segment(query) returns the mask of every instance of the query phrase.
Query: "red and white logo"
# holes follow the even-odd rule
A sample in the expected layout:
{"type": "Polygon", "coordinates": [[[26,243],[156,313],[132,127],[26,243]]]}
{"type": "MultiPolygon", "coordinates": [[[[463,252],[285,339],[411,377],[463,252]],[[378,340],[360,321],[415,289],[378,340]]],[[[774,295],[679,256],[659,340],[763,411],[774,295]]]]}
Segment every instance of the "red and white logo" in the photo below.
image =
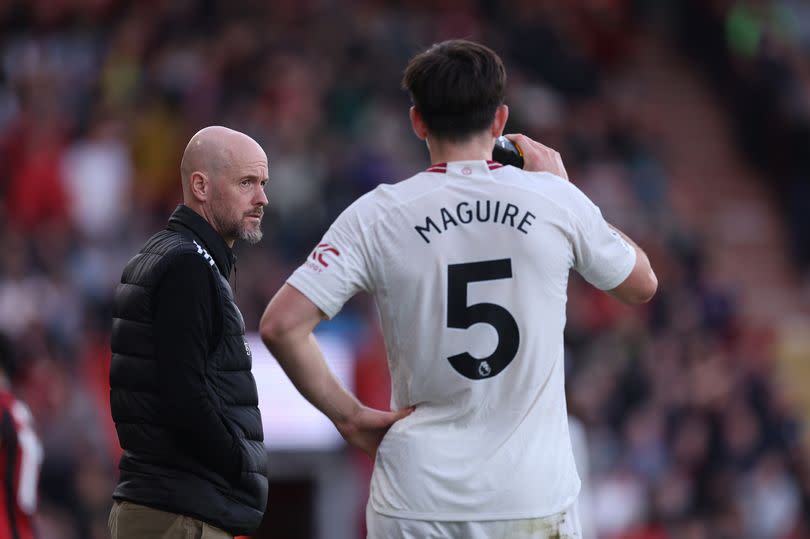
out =
{"type": "Polygon", "coordinates": [[[335,256],[340,256],[340,252],[334,247],[327,243],[320,243],[313,251],[311,257],[312,259],[317,261],[324,267],[330,266],[324,257],[327,253],[331,253],[335,256]]]}

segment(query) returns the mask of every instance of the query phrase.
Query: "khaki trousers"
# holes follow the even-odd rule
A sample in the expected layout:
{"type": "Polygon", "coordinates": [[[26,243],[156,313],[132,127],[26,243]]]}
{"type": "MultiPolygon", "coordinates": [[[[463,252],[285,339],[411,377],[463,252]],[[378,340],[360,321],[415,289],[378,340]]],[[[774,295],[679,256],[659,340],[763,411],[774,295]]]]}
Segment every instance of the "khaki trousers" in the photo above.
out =
{"type": "Polygon", "coordinates": [[[108,523],[111,534],[111,539],[233,539],[233,536],[220,529],[199,520],[186,516],[163,511],[124,501],[115,501],[111,511],[108,523]]]}

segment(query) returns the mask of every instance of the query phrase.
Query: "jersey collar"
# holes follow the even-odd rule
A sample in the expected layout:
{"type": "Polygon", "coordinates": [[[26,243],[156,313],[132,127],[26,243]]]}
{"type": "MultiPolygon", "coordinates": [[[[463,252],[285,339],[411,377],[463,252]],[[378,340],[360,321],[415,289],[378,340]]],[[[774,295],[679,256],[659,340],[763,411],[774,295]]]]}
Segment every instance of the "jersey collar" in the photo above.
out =
{"type": "MultiPolygon", "coordinates": [[[[446,173],[448,169],[448,163],[444,162],[434,164],[427,168],[425,172],[442,173],[446,173]]],[[[482,162],[483,161],[476,160],[472,161],[454,161],[449,164],[453,169],[457,165],[461,166],[462,170],[465,165],[469,167],[481,166],[482,162]]],[[[486,160],[485,163],[488,170],[493,170],[504,167],[504,165],[493,160],[486,160]]]]}

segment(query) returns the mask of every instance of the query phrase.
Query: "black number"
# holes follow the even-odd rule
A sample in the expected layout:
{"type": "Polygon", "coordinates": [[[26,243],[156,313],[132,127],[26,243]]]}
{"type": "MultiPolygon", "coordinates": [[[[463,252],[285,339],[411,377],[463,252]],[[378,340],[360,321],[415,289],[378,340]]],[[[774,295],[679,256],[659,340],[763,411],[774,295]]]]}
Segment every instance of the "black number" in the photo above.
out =
{"type": "Polygon", "coordinates": [[[468,283],[475,282],[512,278],[511,258],[460,264],[452,264],[448,266],[448,289],[447,326],[451,328],[466,329],[477,323],[485,323],[494,327],[498,335],[498,344],[494,352],[486,358],[478,359],[466,352],[448,357],[450,363],[454,369],[465,377],[477,380],[493,377],[503,371],[517,354],[520,340],[518,325],[510,312],[500,305],[489,303],[479,303],[467,306],[468,283]]]}

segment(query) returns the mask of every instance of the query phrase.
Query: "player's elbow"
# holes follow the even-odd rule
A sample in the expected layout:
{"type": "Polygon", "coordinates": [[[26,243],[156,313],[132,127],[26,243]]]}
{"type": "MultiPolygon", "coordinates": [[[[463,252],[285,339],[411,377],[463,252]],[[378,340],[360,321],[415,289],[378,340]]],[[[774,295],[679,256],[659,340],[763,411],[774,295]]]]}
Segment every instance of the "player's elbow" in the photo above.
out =
{"type": "Polygon", "coordinates": [[[638,304],[643,304],[649,302],[654,296],[658,288],[658,281],[657,277],[653,271],[649,269],[643,283],[638,291],[635,303],[638,304]]]}
{"type": "Polygon", "coordinates": [[[323,316],[318,307],[302,294],[291,286],[285,284],[273,298],[264,312],[259,325],[259,333],[264,343],[274,354],[281,347],[295,346],[309,339],[312,332],[323,316]]]}
{"type": "Polygon", "coordinates": [[[610,291],[610,294],[623,303],[634,305],[643,304],[649,302],[654,296],[657,291],[658,285],[658,281],[656,276],[652,269],[648,267],[643,271],[634,270],[628,278],[621,285],[610,291]]]}
{"type": "Polygon", "coordinates": [[[263,342],[271,351],[279,345],[285,338],[289,334],[290,330],[289,324],[283,313],[279,313],[274,309],[268,308],[264,313],[260,321],[259,332],[261,338],[263,342]]]}

